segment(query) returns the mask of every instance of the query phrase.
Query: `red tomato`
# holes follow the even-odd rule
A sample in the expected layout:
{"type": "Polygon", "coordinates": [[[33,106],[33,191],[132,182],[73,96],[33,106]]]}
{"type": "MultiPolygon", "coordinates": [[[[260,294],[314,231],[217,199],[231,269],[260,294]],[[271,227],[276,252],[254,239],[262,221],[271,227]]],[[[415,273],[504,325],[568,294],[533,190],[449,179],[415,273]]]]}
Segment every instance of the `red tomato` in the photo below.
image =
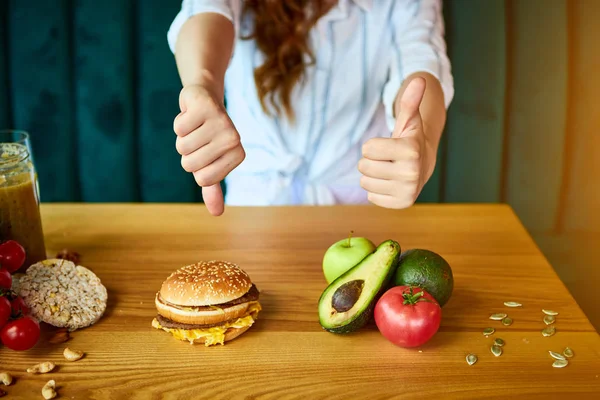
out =
{"type": "Polygon", "coordinates": [[[17,318],[29,314],[29,309],[22,298],[20,296],[16,296],[11,302],[12,314],[13,318],[17,318]]]}
{"type": "Polygon", "coordinates": [[[34,319],[28,316],[26,316],[19,319],[8,322],[2,329],[0,332],[0,338],[5,346],[13,350],[22,351],[32,348],[37,342],[40,336],[40,327],[38,322],[34,319]]]}
{"type": "Polygon", "coordinates": [[[0,296],[0,328],[2,328],[11,316],[11,305],[7,297],[3,296],[0,296]]]}
{"type": "Polygon", "coordinates": [[[13,240],[10,240],[0,244],[0,266],[5,269],[12,273],[16,271],[23,265],[25,261],[26,255],[24,248],[17,242],[13,240]]]}
{"type": "Polygon", "coordinates": [[[0,289],[4,288],[5,289],[11,289],[12,285],[12,277],[9,271],[5,269],[1,268],[0,269],[0,289]]]}
{"type": "Polygon", "coordinates": [[[405,286],[398,286],[390,289],[378,300],[374,310],[374,318],[377,326],[382,335],[395,344],[402,347],[414,347],[422,345],[432,338],[439,328],[441,320],[441,308],[432,296],[422,289],[405,286]]]}

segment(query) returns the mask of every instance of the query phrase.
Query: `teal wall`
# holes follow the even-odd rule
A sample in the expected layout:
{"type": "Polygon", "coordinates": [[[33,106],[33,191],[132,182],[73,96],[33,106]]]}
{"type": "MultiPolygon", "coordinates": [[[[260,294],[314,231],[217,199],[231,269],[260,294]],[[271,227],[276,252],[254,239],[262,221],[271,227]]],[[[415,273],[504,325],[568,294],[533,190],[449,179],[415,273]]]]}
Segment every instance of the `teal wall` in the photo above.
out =
{"type": "MultiPolygon", "coordinates": [[[[448,49],[453,66],[456,91],[434,175],[420,197],[419,202],[509,202],[530,230],[542,231],[599,231],[600,177],[600,114],[595,94],[600,91],[600,52],[592,50],[600,38],[600,0],[446,0],[444,4],[448,49]]],[[[180,1],[154,0],[53,0],[0,0],[0,126],[31,131],[44,201],[138,201],[161,202],[202,200],[193,178],[181,170],[175,148],[171,122],[178,111],[177,100],[180,87],[175,65],[166,43],[166,30],[180,7],[180,1]]]]}

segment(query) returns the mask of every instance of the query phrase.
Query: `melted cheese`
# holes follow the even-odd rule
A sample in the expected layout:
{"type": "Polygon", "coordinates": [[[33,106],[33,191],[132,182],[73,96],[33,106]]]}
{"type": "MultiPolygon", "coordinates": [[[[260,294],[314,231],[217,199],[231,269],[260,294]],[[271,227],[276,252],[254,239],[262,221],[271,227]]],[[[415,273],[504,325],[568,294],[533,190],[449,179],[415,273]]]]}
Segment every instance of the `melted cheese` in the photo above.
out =
{"type": "Polygon", "coordinates": [[[190,330],[182,329],[174,329],[162,327],[159,322],[155,319],[152,322],[152,326],[157,329],[161,329],[172,334],[176,339],[189,341],[192,345],[197,340],[202,339],[206,346],[220,344],[224,344],[225,333],[230,328],[240,328],[249,327],[253,324],[257,317],[258,313],[262,309],[259,302],[251,302],[245,316],[241,317],[234,321],[229,322],[220,326],[202,329],[194,329],[190,330]]]}

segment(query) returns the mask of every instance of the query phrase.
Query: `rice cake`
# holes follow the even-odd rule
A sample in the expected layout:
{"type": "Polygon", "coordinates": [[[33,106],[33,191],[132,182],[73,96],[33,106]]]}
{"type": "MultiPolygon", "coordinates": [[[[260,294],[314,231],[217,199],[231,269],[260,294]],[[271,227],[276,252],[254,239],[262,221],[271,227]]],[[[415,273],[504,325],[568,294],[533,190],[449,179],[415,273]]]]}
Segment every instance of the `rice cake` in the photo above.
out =
{"type": "Polygon", "coordinates": [[[107,303],[107,290],[98,277],[90,270],[82,266],[77,266],[71,261],[60,259],[50,259],[32,265],[13,287],[29,307],[31,315],[41,321],[57,327],[67,328],[71,331],[90,326],[99,320],[105,312],[107,303]]]}

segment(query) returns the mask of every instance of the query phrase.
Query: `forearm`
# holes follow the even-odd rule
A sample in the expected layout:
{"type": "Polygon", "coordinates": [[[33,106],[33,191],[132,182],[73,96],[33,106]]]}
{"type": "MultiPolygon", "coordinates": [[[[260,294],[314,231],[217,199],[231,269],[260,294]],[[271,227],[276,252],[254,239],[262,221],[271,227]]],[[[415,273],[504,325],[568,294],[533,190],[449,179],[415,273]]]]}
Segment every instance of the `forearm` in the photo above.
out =
{"type": "Polygon", "coordinates": [[[412,79],[418,76],[423,77],[426,81],[426,88],[422,103],[419,109],[422,117],[427,144],[435,153],[437,151],[446,120],[446,111],[444,99],[444,94],[441,86],[437,78],[430,74],[425,72],[419,72],[411,75],[405,79],[399,91],[394,104],[394,116],[399,115],[401,107],[400,100],[407,86],[412,79]]]}
{"type": "Polygon", "coordinates": [[[214,13],[204,13],[193,16],[183,26],[178,36],[175,54],[180,78],[184,87],[189,85],[196,84],[202,85],[212,90],[222,99],[224,95],[224,78],[232,53],[234,41],[234,28],[232,23],[222,15],[214,13]]]}

